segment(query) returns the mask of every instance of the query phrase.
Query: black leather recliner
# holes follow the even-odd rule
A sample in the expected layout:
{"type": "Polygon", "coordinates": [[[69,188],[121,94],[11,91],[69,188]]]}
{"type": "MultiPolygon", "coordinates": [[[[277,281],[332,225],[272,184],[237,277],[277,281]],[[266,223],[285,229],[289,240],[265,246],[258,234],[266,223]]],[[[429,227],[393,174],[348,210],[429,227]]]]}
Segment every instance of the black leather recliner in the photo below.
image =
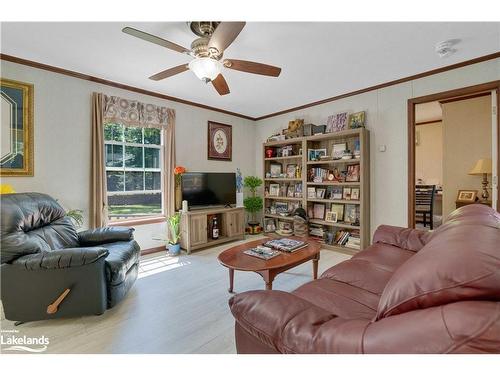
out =
{"type": "Polygon", "coordinates": [[[134,229],[122,227],[110,227],[78,232],[62,207],[50,196],[38,193],[1,194],[1,297],[6,319],[22,322],[83,315],[101,314],[122,300],[137,278],[138,272],[140,248],[133,238],[134,229]]]}

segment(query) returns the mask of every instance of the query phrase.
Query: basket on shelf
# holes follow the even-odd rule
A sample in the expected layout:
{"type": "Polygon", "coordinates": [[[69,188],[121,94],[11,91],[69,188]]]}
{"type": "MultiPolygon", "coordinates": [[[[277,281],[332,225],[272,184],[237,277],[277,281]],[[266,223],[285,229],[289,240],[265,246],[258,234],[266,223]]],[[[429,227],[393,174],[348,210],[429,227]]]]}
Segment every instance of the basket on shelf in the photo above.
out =
{"type": "Polygon", "coordinates": [[[300,237],[306,237],[308,234],[308,227],[307,220],[300,216],[296,215],[295,215],[293,219],[293,221],[294,235],[300,237]]]}

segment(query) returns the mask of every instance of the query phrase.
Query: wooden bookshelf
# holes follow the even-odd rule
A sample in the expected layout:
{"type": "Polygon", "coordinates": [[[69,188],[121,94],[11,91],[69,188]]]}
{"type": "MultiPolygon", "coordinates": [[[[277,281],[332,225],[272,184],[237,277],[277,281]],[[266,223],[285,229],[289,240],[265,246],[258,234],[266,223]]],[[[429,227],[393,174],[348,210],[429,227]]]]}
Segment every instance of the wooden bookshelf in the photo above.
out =
{"type": "MultiPolygon", "coordinates": [[[[359,213],[359,226],[355,226],[350,223],[325,221],[324,218],[310,218],[310,224],[322,225],[324,232],[330,231],[334,232],[338,230],[358,230],[360,235],[360,250],[370,245],[370,196],[369,159],[370,155],[369,144],[369,130],[361,128],[334,133],[322,134],[279,141],[268,142],[263,144],[263,156],[264,184],[267,192],[270,184],[276,183],[282,185],[301,184],[302,197],[276,196],[270,196],[265,194],[264,199],[265,219],[270,218],[285,222],[292,223],[292,218],[273,213],[266,209],[279,202],[290,204],[298,204],[308,212],[314,204],[325,204],[325,211],[328,211],[332,204],[339,204],[344,205],[344,215],[346,205],[355,205],[359,213]],[[359,164],[359,181],[345,182],[322,181],[318,182],[308,181],[309,172],[311,168],[322,168],[330,170],[334,169],[345,170],[347,166],[359,164]],[[352,152],[355,140],[359,140],[360,158],[334,160],[330,159],[320,160],[308,160],[308,149],[327,149],[327,155],[332,156],[333,144],[346,143],[352,152]],[[307,198],[307,187],[322,188],[326,189],[330,187],[345,188],[359,188],[359,200],[319,198],[307,198]],[[270,164],[280,163],[285,174],[288,164],[300,165],[301,173],[300,177],[288,178],[281,176],[266,177],[266,172],[270,172],[270,164]],[[270,148],[276,150],[290,145],[293,153],[286,156],[276,155],[272,157],[266,157],[266,150],[270,148]]],[[[324,248],[351,254],[356,254],[357,250],[335,244],[323,244],[324,248]]]]}

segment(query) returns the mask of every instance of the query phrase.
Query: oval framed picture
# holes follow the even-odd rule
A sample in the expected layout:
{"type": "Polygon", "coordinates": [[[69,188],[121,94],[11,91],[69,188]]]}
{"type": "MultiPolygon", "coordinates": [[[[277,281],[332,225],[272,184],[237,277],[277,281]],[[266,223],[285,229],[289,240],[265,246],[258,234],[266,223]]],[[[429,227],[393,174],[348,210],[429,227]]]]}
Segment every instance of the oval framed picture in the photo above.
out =
{"type": "Polygon", "coordinates": [[[224,124],[208,121],[208,143],[207,147],[208,151],[208,159],[213,160],[217,160],[232,161],[232,126],[224,124]]]}

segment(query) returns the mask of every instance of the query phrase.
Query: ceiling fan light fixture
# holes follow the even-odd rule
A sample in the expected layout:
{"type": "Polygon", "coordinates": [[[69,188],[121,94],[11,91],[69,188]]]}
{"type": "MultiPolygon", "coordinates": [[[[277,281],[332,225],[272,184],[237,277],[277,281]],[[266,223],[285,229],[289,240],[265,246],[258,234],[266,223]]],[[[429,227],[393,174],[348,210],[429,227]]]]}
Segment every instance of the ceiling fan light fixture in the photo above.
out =
{"type": "Polygon", "coordinates": [[[217,60],[207,57],[202,57],[200,58],[196,58],[190,61],[188,65],[190,70],[200,79],[206,82],[208,82],[213,80],[221,73],[223,65],[217,60]]]}

